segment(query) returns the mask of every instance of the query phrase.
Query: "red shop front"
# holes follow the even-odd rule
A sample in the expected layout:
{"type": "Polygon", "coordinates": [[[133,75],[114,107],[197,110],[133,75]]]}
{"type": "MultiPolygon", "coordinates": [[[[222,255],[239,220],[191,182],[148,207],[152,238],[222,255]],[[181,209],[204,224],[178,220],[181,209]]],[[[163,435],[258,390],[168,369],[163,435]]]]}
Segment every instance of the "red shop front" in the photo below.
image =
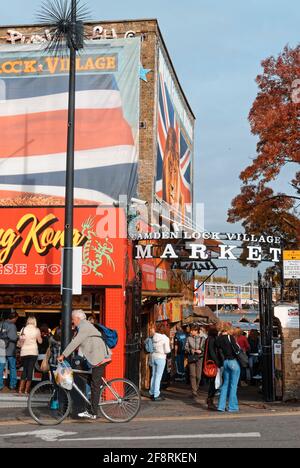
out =
{"type": "MultiPolygon", "coordinates": [[[[27,315],[35,313],[39,324],[47,322],[52,327],[59,324],[61,309],[60,285],[61,281],[61,253],[64,242],[64,207],[38,207],[14,208],[0,208],[0,310],[14,307],[20,314],[18,329],[24,323],[27,315]]],[[[82,206],[74,209],[74,246],[82,247],[83,264],[82,269],[82,295],[74,296],[73,307],[82,309],[88,314],[92,314],[107,326],[118,330],[119,342],[113,353],[113,361],[106,371],[108,378],[125,376],[126,323],[125,319],[126,301],[126,287],[132,277],[128,252],[130,251],[126,235],[126,218],[123,210],[116,208],[105,208],[90,206],[82,206]]]]}

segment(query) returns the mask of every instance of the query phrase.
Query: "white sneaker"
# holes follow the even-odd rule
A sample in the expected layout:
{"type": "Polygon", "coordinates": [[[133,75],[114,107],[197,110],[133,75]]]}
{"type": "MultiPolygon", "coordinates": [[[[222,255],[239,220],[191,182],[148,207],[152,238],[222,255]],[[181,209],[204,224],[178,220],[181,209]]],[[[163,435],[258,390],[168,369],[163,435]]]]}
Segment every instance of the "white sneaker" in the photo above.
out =
{"type": "Polygon", "coordinates": [[[78,415],[79,418],[84,418],[94,420],[96,420],[96,415],[91,414],[87,411],[80,413],[78,415]]]}

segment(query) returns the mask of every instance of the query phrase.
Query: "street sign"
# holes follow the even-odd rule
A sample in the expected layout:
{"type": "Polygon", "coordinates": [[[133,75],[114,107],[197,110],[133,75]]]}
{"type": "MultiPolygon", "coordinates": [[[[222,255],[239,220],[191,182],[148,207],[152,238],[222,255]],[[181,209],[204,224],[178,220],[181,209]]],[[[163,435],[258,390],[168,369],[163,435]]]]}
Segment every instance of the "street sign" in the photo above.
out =
{"type": "Polygon", "coordinates": [[[300,251],[293,250],[291,251],[284,251],[283,253],[284,275],[284,279],[300,279],[300,251]]]}
{"type": "Polygon", "coordinates": [[[283,253],[283,257],[284,261],[300,261],[300,250],[292,250],[290,251],[284,251],[283,253]]]}
{"type": "MultiPolygon", "coordinates": [[[[83,262],[82,260],[83,248],[81,247],[74,247],[72,248],[73,254],[73,265],[72,294],[75,295],[81,295],[82,293],[82,266],[83,262]]],[[[64,261],[64,249],[61,250],[62,254],[61,259],[62,270],[62,274],[63,276],[64,261]]],[[[61,294],[63,294],[63,282],[61,278],[61,294]]]]}

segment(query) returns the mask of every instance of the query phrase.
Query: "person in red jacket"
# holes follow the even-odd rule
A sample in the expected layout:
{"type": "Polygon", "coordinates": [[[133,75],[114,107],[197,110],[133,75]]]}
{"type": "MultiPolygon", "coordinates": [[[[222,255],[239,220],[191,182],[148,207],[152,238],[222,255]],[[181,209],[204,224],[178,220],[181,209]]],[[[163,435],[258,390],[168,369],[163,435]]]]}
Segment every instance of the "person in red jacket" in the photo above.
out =
{"type": "MultiPolygon", "coordinates": [[[[236,340],[240,348],[247,354],[250,352],[250,345],[246,335],[244,333],[241,328],[237,328],[235,334],[236,340]]],[[[241,385],[243,386],[247,386],[247,369],[243,368],[241,370],[241,385]]]]}

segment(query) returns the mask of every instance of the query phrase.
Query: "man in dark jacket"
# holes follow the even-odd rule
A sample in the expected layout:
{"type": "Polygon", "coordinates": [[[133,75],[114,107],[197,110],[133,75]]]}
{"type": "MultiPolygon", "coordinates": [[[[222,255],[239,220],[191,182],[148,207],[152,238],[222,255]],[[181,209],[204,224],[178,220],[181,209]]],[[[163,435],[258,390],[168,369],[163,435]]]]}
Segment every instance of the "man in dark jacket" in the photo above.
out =
{"type": "Polygon", "coordinates": [[[11,311],[7,320],[0,322],[0,328],[2,336],[6,336],[4,341],[5,345],[0,361],[0,392],[4,387],[3,376],[6,363],[8,363],[9,373],[10,377],[9,382],[9,387],[11,390],[15,390],[17,385],[16,355],[16,345],[18,338],[17,332],[16,323],[18,319],[18,315],[16,311],[11,311]]]}
{"type": "Polygon", "coordinates": [[[188,358],[190,377],[191,384],[192,390],[192,395],[196,402],[198,402],[198,393],[199,385],[201,380],[203,363],[204,352],[205,342],[205,338],[199,335],[199,326],[192,324],[190,330],[190,335],[187,339],[185,347],[185,350],[188,354],[188,358]]]}

